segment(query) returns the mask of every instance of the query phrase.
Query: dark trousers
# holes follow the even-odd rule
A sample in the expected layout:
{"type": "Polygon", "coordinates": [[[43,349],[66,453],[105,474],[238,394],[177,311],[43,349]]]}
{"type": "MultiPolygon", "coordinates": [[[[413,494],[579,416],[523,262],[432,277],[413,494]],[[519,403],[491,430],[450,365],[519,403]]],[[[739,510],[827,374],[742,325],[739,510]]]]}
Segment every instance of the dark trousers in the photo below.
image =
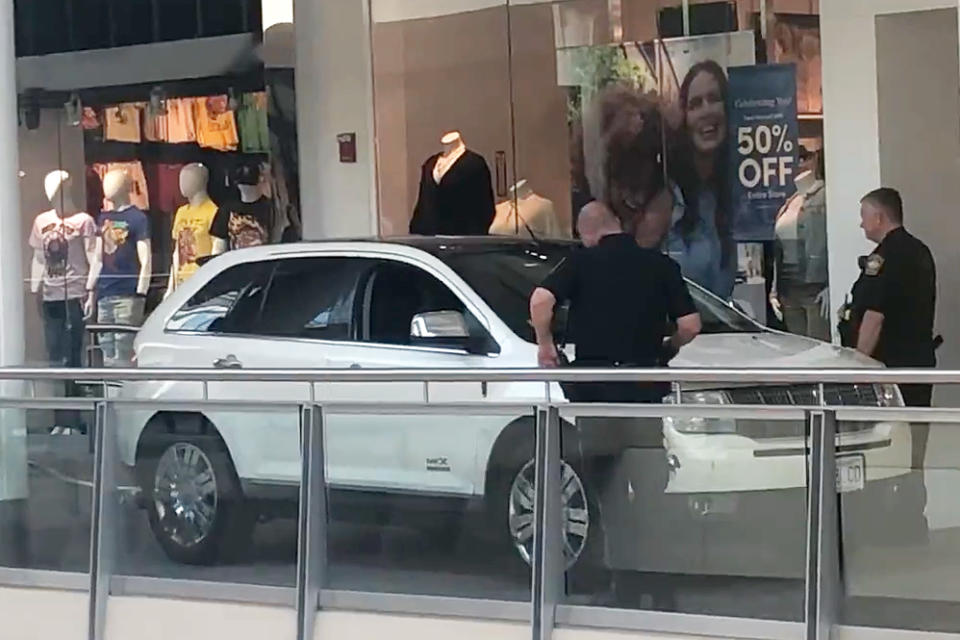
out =
{"type": "MultiPolygon", "coordinates": [[[[579,382],[577,383],[562,383],[561,386],[568,401],[580,403],[660,403],[664,397],[670,394],[670,385],[666,383],[622,382],[579,382]]],[[[609,361],[577,360],[568,366],[575,368],[644,368],[652,365],[618,363],[609,361]]]]}
{"type": "MultiPolygon", "coordinates": [[[[929,434],[929,424],[923,423],[915,423],[911,425],[912,445],[912,468],[921,470],[923,467],[929,434]]],[[[930,407],[932,403],[932,385],[901,385],[900,390],[906,407],[930,407]]]]}
{"type": "MultiPolygon", "coordinates": [[[[41,308],[44,327],[44,333],[50,367],[58,368],[78,368],[82,366],[82,354],[85,326],[81,301],[77,298],[64,301],[44,301],[41,308]]],[[[54,420],[56,425],[84,429],[78,412],[73,410],[56,410],[54,420]]],[[[65,381],[64,386],[64,397],[75,397],[79,395],[75,381],[65,381]]]]}

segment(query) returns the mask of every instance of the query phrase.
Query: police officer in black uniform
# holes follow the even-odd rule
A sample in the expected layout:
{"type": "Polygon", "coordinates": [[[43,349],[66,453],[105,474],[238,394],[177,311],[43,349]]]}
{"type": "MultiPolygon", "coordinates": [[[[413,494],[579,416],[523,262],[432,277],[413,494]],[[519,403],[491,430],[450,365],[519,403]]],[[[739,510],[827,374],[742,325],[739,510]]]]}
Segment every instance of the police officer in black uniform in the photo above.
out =
{"type": "MultiPolygon", "coordinates": [[[[844,343],[892,368],[936,366],[935,350],[937,345],[933,333],[936,297],[936,268],[931,252],[924,243],[909,233],[903,226],[903,206],[900,194],[892,188],[879,188],[865,195],[861,201],[861,226],[867,238],[879,244],[873,252],[861,260],[861,274],[853,287],[851,304],[841,312],[840,332],[844,343]]],[[[912,463],[918,494],[916,501],[922,510],[926,500],[921,475],[930,425],[915,423],[912,427],[912,463]]],[[[905,406],[924,407],[931,405],[932,385],[900,385],[905,406]]]]}
{"type": "MultiPolygon", "coordinates": [[[[701,321],[676,262],[658,250],[641,248],[631,235],[623,233],[620,221],[603,203],[593,202],[584,207],[577,224],[584,247],[560,264],[533,293],[531,299],[531,317],[537,337],[539,364],[544,367],[558,367],[559,357],[551,328],[555,305],[570,300],[569,332],[576,349],[575,367],[651,367],[665,365],[680,347],[692,340],[700,331],[701,321]],[[668,322],[675,322],[676,330],[665,340],[668,322]]],[[[563,387],[572,400],[584,402],[660,402],[669,391],[669,385],[628,383],[580,383],[563,387]]]]}

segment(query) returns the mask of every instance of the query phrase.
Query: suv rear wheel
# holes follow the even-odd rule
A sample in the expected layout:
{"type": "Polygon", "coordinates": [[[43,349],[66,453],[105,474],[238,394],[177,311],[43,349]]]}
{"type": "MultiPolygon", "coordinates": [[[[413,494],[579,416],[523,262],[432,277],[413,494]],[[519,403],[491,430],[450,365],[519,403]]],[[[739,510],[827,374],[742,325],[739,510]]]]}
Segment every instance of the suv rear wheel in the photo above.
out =
{"type": "Polygon", "coordinates": [[[199,434],[165,432],[158,428],[147,431],[141,444],[137,462],[137,469],[152,532],[167,556],[176,561],[188,564],[208,564],[231,560],[248,547],[256,521],[256,514],[244,499],[228,450],[218,434],[207,424],[208,432],[199,434]]]}

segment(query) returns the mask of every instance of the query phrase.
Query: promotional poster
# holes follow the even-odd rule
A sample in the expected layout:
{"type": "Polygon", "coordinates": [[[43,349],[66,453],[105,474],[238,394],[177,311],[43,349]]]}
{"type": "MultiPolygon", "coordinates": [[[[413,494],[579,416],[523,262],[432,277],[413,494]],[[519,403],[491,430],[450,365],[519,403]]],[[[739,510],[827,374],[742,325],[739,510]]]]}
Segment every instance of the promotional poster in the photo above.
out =
{"type": "Polygon", "coordinates": [[[729,69],[729,128],[734,140],[729,149],[732,181],[731,196],[733,219],[733,235],[736,241],[766,241],[774,239],[774,226],[777,213],[794,191],[794,178],[797,171],[797,141],[796,70],[793,64],[734,67],[729,69]]]}

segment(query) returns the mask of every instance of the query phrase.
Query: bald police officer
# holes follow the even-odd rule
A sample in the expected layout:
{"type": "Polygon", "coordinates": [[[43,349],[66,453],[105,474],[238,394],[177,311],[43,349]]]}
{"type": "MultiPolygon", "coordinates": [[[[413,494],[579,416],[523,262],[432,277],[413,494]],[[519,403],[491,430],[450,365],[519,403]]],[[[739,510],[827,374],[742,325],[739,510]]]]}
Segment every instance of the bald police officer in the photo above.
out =
{"type": "MultiPolygon", "coordinates": [[[[865,195],[861,201],[861,226],[867,238],[878,244],[873,252],[861,261],[861,274],[854,286],[850,312],[851,337],[859,351],[893,368],[936,366],[934,335],[933,331],[936,297],[936,267],[928,246],[904,229],[903,203],[900,194],[892,188],[879,188],[865,195]]],[[[922,469],[930,425],[915,423],[912,427],[912,465],[915,470],[922,469]]],[[[905,406],[924,407],[931,405],[932,385],[900,385],[905,406]]],[[[926,499],[921,472],[915,471],[911,482],[917,495],[910,497],[922,511],[926,499]]]]}
{"type": "MultiPolygon", "coordinates": [[[[574,366],[595,367],[653,367],[665,364],[676,351],[700,333],[701,321],[676,262],[659,251],[640,247],[632,236],[623,232],[619,219],[601,202],[593,202],[584,207],[578,218],[578,228],[584,247],[560,264],[531,295],[531,316],[538,344],[538,362],[543,367],[559,366],[559,358],[551,328],[555,305],[570,300],[570,332],[577,356],[574,366]],[[666,329],[672,320],[677,328],[665,342],[666,329]]],[[[563,387],[577,397],[572,400],[588,402],[659,402],[669,391],[669,385],[625,383],[582,383],[563,387]]]]}

